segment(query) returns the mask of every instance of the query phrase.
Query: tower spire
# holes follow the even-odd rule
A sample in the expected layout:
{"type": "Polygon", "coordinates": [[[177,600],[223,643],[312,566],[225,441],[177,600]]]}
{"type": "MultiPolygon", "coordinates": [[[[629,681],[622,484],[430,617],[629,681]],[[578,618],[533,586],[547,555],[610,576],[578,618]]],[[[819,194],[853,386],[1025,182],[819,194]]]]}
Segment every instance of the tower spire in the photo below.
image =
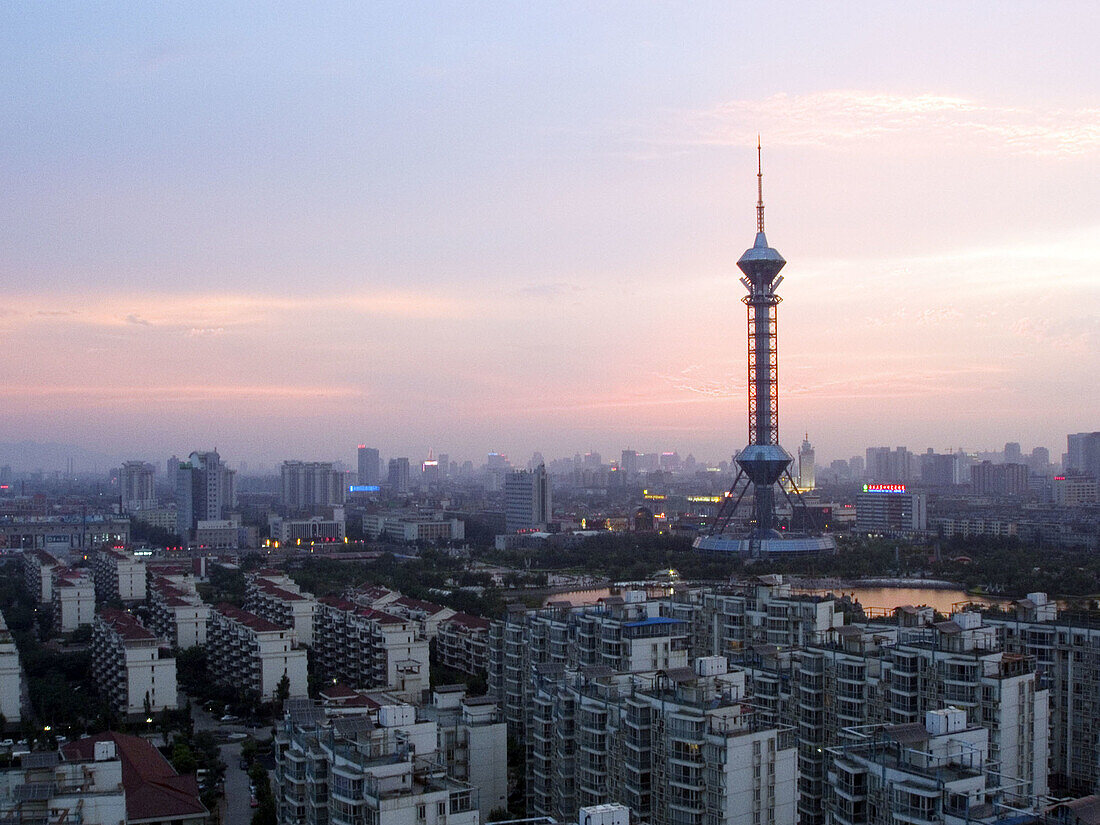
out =
{"type": "Polygon", "coordinates": [[[757,217],[757,233],[764,233],[764,205],[762,195],[762,150],[760,137],[758,133],[758,190],[757,217]]]}

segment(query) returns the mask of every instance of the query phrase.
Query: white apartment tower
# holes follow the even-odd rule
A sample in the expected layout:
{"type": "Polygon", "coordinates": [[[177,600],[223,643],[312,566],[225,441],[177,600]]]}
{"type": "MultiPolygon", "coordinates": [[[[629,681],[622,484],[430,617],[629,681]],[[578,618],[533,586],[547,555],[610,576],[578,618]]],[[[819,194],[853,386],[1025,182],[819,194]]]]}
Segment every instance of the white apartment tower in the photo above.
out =
{"type": "Polygon", "coordinates": [[[155,485],[155,470],[152,464],[139,461],[128,461],[123,464],[119,471],[119,485],[122,511],[126,513],[149,509],[157,508],[157,501],[155,485]]]}

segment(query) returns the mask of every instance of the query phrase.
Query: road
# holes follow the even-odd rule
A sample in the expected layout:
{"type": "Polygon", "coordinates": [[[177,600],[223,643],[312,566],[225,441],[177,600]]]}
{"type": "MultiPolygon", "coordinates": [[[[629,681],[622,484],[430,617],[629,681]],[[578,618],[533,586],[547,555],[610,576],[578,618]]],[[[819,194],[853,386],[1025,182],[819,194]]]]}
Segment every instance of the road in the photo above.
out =
{"type": "MultiPolygon", "coordinates": [[[[219,819],[222,825],[249,825],[253,812],[250,805],[249,779],[246,772],[240,768],[241,742],[230,742],[219,747],[220,758],[226,764],[225,785],[225,794],[219,805],[219,819]]],[[[232,732],[249,733],[254,735],[258,732],[251,730],[242,725],[222,723],[208,713],[196,702],[192,700],[192,717],[196,731],[213,730],[218,728],[232,732]]],[[[263,735],[270,735],[268,731],[258,731],[263,735]]],[[[181,694],[181,705],[187,699],[181,694]]]]}

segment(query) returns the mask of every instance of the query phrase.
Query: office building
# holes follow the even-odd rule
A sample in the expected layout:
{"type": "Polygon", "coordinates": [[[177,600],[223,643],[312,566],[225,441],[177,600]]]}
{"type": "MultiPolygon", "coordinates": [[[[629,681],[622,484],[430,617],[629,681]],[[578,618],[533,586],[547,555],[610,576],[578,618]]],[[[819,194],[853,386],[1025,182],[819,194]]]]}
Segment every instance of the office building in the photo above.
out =
{"type": "Polygon", "coordinates": [[[139,461],[128,461],[123,464],[119,471],[119,480],[120,496],[122,512],[127,513],[158,507],[155,485],[155,470],[153,465],[139,461]]]}
{"type": "Polygon", "coordinates": [[[881,483],[905,484],[911,480],[911,456],[907,448],[898,446],[893,452],[889,447],[881,447],[867,448],[864,475],[869,481],[881,483]]]}
{"type": "Polygon", "coordinates": [[[161,641],[132,614],[112,608],[104,608],[95,618],[92,641],[92,672],[100,690],[119,714],[135,718],[145,718],[164,709],[175,709],[177,705],[177,681],[176,660],[161,646],[161,641]]]}
{"type": "Polygon", "coordinates": [[[801,491],[812,491],[816,485],[815,462],[815,452],[808,438],[808,432],[798,451],[797,486],[801,491]]]}
{"type": "Polygon", "coordinates": [[[346,486],[343,473],[335,470],[332,462],[316,462],[286,461],[281,465],[280,478],[280,504],[289,511],[312,511],[318,508],[329,508],[343,504],[346,486]]]}
{"type": "Polygon", "coordinates": [[[1052,492],[1053,502],[1056,506],[1075,507],[1091,505],[1100,503],[1100,482],[1092,476],[1082,476],[1063,475],[1052,478],[1052,492]]]}
{"type": "Polygon", "coordinates": [[[117,599],[125,603],[145,601],[147,588],[146,562],[129,551],[112,548],[102,548],[93,557],[93,568],[97,598],[102,601],[117,599]]]}
{"type": "Polygon", "coordinates": [[[176,475],[176,488],[178,533],[185,538],[192,538],[200,521],[218,521],[228,519],[230,511],[236,506],[235,472],[223,464],[217,451],[191,453],[189,461],[179,464],[176,475]]]}
{"type": "Polygon", "coordinates": [[[360,443],[357,453],[357,481],[359,485],[378,486],[381,480],[381,468],[379,451],[374,448],[370,448],[360,443]]]}
{"type": "Polygon", "coordinates": [[[1100,481],[1100,432],[1083,432],[1067,435],[1067,444],[1066,465],[1064,469],[1066,476],[1072,473],[1087,475],[1100,481]]]}
{"type": "Polygon", "coordinates": [[[955,453],[937,454],[930,447],[927,452],[920,456],[920,482],[923,487],[936,488],[948,488],[958,484],[958,459],[955,453]]]}
{"type": "Polygon", "coordinates": [[[856,531],[862,533],[906,535],[927,530],[927,499],[925,494],[909,492],[904,484],[864,484],[861,492],[857,494],[856,509],[856,531]]]}
{"type": "Polygon", "coordinates": [[[317,515],[306,518],[284,518],[273,515],[269,517],[270,538],[284,548],[301,545],[309,546],[316,543],[344,543],[346,538],[346,524],[345,509],[341,507],[332,507],[330,515],[317,515]]]}
{"type": "Polygon", "coordinates": [[[369,514],[362,517],[363,530],[373,541],[383,537],[396,541],[410,543],[419,541],[430,542],[462,540],[465,536],[465,524],[460,519],[412,515],[408,516],[376,514],[369,514]]]}
{"type": "Polygon", "coordinates": [[[506,525],[507,532],[516,532],[522,530],[544,530],[552,520],[552,501],[551,482],[543,464],[530,471],[514,470],[506,475],[504,484],[506,525]]]}
{"type": "Polygon", "coordinates": [[[392,493],[403,494],[409,492],[410,486],[410,466],[408,457],[397,457],[389,460],[387,472],[387,483],[392,493]]]}
{"type": "Polygon", "coordinates": [[[209,671],[214,682],[253,692],[262,701],[274,700],[283,677],[289,681],[289,697],[305,696],[307,692],[307,651],[299,643],[294,631],[229,604],[223,603],[215,606],[209,613],[206,644],[209,671]]]}

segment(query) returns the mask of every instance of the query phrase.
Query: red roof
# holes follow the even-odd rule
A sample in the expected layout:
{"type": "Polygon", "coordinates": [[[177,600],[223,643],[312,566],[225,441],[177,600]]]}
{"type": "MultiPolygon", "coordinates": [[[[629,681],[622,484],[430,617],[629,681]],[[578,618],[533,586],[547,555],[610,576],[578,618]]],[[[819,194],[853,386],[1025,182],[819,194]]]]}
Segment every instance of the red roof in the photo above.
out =
{"type": "Polygon", "coordinates": [[[421,610],[429,615],[433,615],[448,609],[441,605],[427,601],[415,599],[407,596],[402,596],[393,603],[414,610],[421,610]]]}
{"type": "Polygon", "coordinates": [[[444,624],[454,623],[472,629],[489,629],[491,623],[488,619],[463,612],[459,612],[445,620],[444,624]]]}
{"type": "Polygon", "coordinates": [[[271,595],[283,601],[296,601],[305,600],[305,597],[274,584],[265,579],[257,579],[256,584],[259,589],[266,594],[271,595]]]}
{"type": "Polygon", "coordinates": [[[198,785],[194,775],[179,775],[153,745],[139,737],[109,731],[63,745],[61,750],[66,760],[94,760],[94,743],[107,741],[114,742],[121,762],[123,784],[125,791],[127,819],[129,823],[147,820],[166,820],[208,815],[208,811],[200,802],[198,785]]]}
{"type": "Polygon", "coordinates": [[[115,632],[125,640],[152,640],[157,638],[154,634],[144,627],[135,616],[125,611],[114,608],[103,608],[100,612],[100,617],[114,628],[115,632]]]}
{"type": "Polygon", "coordinates": [[[215,610],[230,619],[246,626],[257,632],[279,631],[288,629],[230,604],[224,602],[215,606],[215,610]]]}

